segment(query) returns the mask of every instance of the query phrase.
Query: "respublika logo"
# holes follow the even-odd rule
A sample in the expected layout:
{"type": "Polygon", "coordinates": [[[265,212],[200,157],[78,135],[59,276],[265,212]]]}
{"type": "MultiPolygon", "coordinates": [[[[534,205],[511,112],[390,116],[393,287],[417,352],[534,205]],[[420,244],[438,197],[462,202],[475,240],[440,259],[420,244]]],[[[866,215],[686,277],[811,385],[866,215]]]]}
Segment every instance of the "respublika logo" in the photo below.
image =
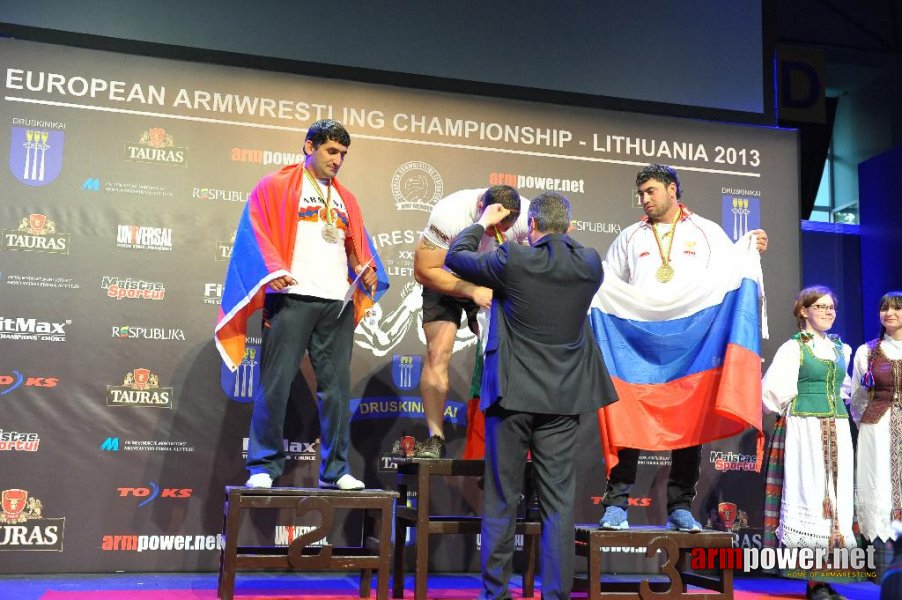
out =
{"type": "Polygon", "coordinates": [[[27,341],[41,341],[66,342],[66,327],[72,324],[72,320],[67,320],[63,322],[41,321],[32,317],[20,317],[8,318],[0,317],[0,339],[27,341]]]}
{"type": "Polygon", "coordinates": [[[39,434],[32,432],[5,431],[0,428],[0,451],[13,451],[34,452],[38,451],[40,443],[40,439],[39,434]]]}
{"type": "Polygon", "coordinates": [[[172,251],[172,228],[155,227],[136,225],[127,225],[119,224],[117,228],[117,248],[148,250],[165,251],[172,251]]]}
{"type": "Polygon", "coordinates": [[[221,361],[221,388],[231,399],[240,402],[251,402],[262,396],[262,386],[260,386],[260,368],[261,346],[257,344],[246,345],[244,357],[233,373],[225,363],[221,361]]]}
{"type": "MultiPolygon", "coordinates": [[[[740,196],[726,193],[722,198],[722,227],[734,242],[750,231],[760,228],[761,219],[760,204],[760,198],[749,196],[740,196]]],[[[753,191],[750,193],[758,193],[753,191]]]]}
{"type": "Polygon", "coordinates": [[[229,190],[211,187],[193,187],[192,198],[207,201],[220,201],[244,203],[249,199],[250,192],[246,190],[229,190]]]}
{"type": "Polygon", "coordinates": [[[172,409],[173,388],[167,387],[160,387],[158,376],[152,373],[146,368],[138,368],[126,374],[121,386],[107,386],[107,406],[147,407],[172,409]]]}
{"type": "Polygon", "coordinates": [[[21,387],[32,387],[45,388],[56,387],[60,379],[53,377],[45,377],[25,376],[17,370],[12,370],[10,374],[0,373],[0,397],[4,396],[12,392],[21,387]]]}
{"type": "Polygon", "coordinates": [[[413,161],[402,164],[394,173],[391,180],[391,188],[397,210],[418,210],[430,213],[434,205],[443,195],[443,181],[437,170],[427,163],[420,161],[413,161]]]}
{"type": "Polygon", "coordinates": [[[120,325],[111,327],[111,337],[119,339],[161,341],[186,341],[184,329],[178,328],[150,327],[135,325],[120,325]]]}
{"type": "Polygon", "coordinates": [[[422,370],[423,357],[419,355],[394,355],[392,362],[392,375],[395,385],[401,390],[409,390],[418,387],[422,370]]]}
{"type": "Polygon", "coordinates": [[[141,502],[138,503],[138,507],[142,507],[152,502],[158,498],[173,500],[182,500],[192,498],[193,489],[189,488],[160,488],[155,482],[151,481],[148,487],[118,487],[117,490],[119,498],[140,498],[141,502]]]}
{"type": "Polygon", "coordinates": [[[150,300],[163,300],[165,296],[165,285],[161,282],[155,282],[129,278],[122,278],[114,276],[103,276],[101,284],[101,288],[107,290],[107,296],[118,300],[127,299],[150,300]]]}
{"type": "Polygon", "coordinates": [[[44,518],[42,501],[34,497],[30,497],[28,491],[23,489],[6,489],[0,495],[0,551],[62,551],[65,525],[65,518],[44,518]]]}
{"type": "Polygon", "coordinates": [[[126,160],[139,162],[170,165],[187,166],[188,151],[187,147],[179,147],[175,146],[173,135],[162,128],[150,128],[141,134],[137,144],[127,143],[125,147],[125,156],[126,160]]]}
{"type": "Polygon", "coordinates": [[[69,233],[57,233],[54,221],[47,219],[46,215],[34,213],[26,217],[22,217],[16,230],[8,229],[3,229],[3,245],[5,249],[10,250],[28,251],[65,254],[69,254],[69,233]]]}
{"type": "MultiPolygon", "coordinates": [[[[13,175],[21,182],[30,186],[43,186],[55,180],[61,172],[63,157],[64,133],[65,123],[27,121],[27,123],[34,123],[38,126],[16,127],[11,128],[9,163],[9,167],[13,175]]],[[[14,123],[22,120],[15,118],[14,123]]]]}

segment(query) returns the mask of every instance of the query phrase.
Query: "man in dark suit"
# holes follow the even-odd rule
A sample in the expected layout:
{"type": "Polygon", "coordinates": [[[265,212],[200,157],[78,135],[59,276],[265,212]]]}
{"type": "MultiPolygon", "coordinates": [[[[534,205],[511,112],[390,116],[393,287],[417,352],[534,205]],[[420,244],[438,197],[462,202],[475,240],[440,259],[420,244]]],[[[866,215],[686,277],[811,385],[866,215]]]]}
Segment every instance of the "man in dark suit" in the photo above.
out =
{"type": "Polygon", "coordinates": [[[476,253],[481,237],[510,213],[498,203],[486,207],[477,223],[463,230],[450,248],[444,263],[463,279],[494,290],[482,383],[481,408],[485,413],[486,455],[484,513],[482,521],[482,561],[483,589],[480,599],[509,599],[508,583],[511,572],[516,511],[523,483],[526,454],[531,451],[539,495],[542,524],[542,591],[544,600],[568,598],[573,578],[574,533],[572,504],[574,495],[573,456],[580,413],[592,412],[616,400],[616,394],[586,321],[589,305],[603,278],[601,260],[596,250],[583,247],[565,234],[570,230],[571,210],[566,196],[547,191],[531,202],[529,209],[529,247],[506,242],[493,252],[476,253]]]}

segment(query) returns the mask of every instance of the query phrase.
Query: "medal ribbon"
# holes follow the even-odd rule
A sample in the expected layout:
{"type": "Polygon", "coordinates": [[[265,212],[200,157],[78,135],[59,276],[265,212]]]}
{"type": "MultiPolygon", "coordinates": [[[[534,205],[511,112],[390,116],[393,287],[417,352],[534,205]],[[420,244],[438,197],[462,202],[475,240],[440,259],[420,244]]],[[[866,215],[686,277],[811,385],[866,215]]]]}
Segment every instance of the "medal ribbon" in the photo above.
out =
{"type": "Polygon", "coordinates": [[[666,256],[662,247],[662,243],[656,227],[656,223],[652,222],[651,225],[659,251],[662,262],[662,266],[666,266],[669,264],[671,251],[675,234],[676,227],[682,215],[682,208],[680,207],[671,224],[670,237],[666,252],[666,256]]]}
{"type": "Polygon", "coordinates": [[[307,169],[305,165],[303,169],[305,175],[315,190],[318,196],[325,206],[326,221],[327,225],[333,225],[334,219],[332,215],[331,196],[331,185],[327,185],[327,197],[323,197],[319,183],[307,169]]]}

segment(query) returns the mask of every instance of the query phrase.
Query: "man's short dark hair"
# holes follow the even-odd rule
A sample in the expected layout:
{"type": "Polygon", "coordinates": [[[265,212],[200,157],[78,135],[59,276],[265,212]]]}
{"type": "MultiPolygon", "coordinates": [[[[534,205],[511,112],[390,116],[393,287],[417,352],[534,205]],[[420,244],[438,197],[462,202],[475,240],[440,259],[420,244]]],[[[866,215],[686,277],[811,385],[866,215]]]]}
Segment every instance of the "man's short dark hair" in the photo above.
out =
{"type": "Polygon", "coordinates": [[[505,208],[511,211],[511,214],[502,221],[503,226],[510,226],[518,219],[521,208],[521,203],[520,196],[516,189],[507,185],[497,185],[488,188],[485,192],[482,197],[483,208],[487,207],[492,204],[500,204],[505,208]]]}
{"type": "Polygon", "coordinates": [[[650,164],[640,170],[636,177],[636,184],[637,188],[649,180],[655,180],[661,183],[666,187],[673,182],[676,187],[676,195],[677,199],[681,199],[682,193],[681,185],[676,170],[669,166],[658,164],[650,164]]]}
{"type": "Polygon", "coordinates": [[[312,141],[314,150],[327,141],[333,141],[345,146],[349,146],[351,142],[350,135],[340,122],[330,119],[324,119],[314,122],[308,129],[305,141],[312,141]]]}
{"type": "Polygon", "coordinates": [[[528,216],[534,221],[536,230],[541,233],[567,233],[571,223],[571,208],[569,200],[563,195],[552,191],[546,191],[532,200],[529,207],[528,216]]]}

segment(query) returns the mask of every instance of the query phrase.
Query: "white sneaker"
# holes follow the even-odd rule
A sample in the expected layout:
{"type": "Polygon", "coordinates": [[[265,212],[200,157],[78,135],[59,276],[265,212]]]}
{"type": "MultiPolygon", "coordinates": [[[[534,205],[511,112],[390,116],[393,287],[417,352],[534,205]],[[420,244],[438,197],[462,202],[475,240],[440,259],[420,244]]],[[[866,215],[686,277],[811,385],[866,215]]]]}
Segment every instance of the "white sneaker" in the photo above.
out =
{"type": "Polygon", "coordinates": [[[327,482],[319,479],[319,487],[327,489],[336,489],[346,491],[362,490],[365,489],[365,484],[349,473],[347,473],[334,482],[327,482]]]}
{"type": "Polygon", "coordinates": [[[273,483],[273,477],[267,473],[256,473],[251,475],[245,485],[247,488],[271,488],[273,483]]]}

